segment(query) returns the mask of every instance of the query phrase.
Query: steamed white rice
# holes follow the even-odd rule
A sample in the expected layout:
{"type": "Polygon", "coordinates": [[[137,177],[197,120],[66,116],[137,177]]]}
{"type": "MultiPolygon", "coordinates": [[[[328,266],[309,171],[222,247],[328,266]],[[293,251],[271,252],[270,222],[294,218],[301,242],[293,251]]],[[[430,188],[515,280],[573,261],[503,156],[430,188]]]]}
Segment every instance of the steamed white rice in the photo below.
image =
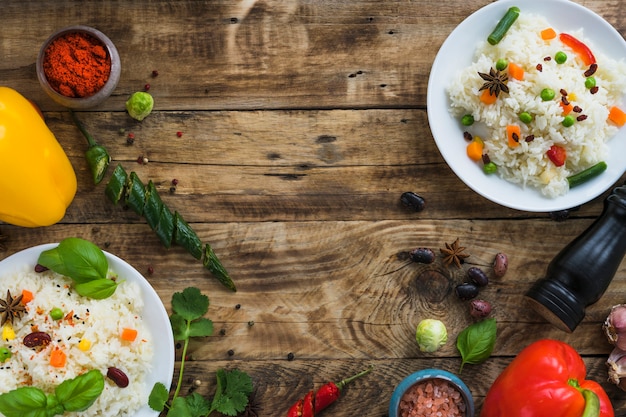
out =
{"type": "Polygon", "coordinates": [[[536,187],[543,195],[553,198],[567,193],[569,189],[567,177],[606,159],[608,155],[608,142],[616,133],[618,128],[607,120],[610,107],[619,106],[626,90],[626,64],[603,55],[600,49],[585,38],[582,30],[568,33],[585,43],[593,52],[599,68],[594,75],[600,90],[594,95],[584,85],[585,78],[583,74],[588,68],[579,60],[574,52],[560,42],[558,37],[547,42],[541,39],[540,31],[552,27],[559,34],[559,28],[553,26],[542,16],[522,13],[500,43],[494,46],[483,40],[478,46],[472,64],[460,71],[448,88],[452,114],[459,119],[466,114],[471,114],[477,123],[465,128],[469,133],[480,136],[485,142],[485,152],[497,166],[497,173],[503,178],[524,187],[536,187]],[[495,68],[497,60],[503,58],[524,68],[525,76],[521,82],[510,77],[508,82],[509,94],[501,93],[495,104],[485,105],[480,100],[479,88],[485,83],[477,72],[489,73],[490,68],[495,68]],[[562,125],[563,115],[559,103],[562,89],[566,91],[572,105],[579,106],[587,119],[567,128],[562,125]],[[557,168],[545,154],[553,144],[564,147],[568,153],[565,165],[557,168]],[[521,127],[520,145],[514,148],[509,147],[505,127],[513,124],[521,127]],[[543,88],[550,88],[557,93],[554,100],[544,102],[539,96],[543,88]],[[518,115],[524,111],[533,115],[534,119],[528,126],[521,122],[518,115]],[[554,57],[559,50],[565,52],[569,59],[563,64],[556,64],[554,57]],[[535,137],[532,142],[525,142],[523,138],[531,134],[535,137]],[[537,69],[537,64],[541,64],[542,72],[537,69]],[[547,56],[552,57],[550,61],[543,60],[547,56]]]}
{"type": "Polygon", "coordinates": [[[0,339],[0,346],[9,347],[13,357],[0,365],[0,394],[24,386],[35,386],[50,394],[58,384],[67,379],[73,378],[89,370],[99,369],[105,377],[105,388],[99,398],[88,410],[78,413],[65,413],[69,416],[131,416],[143,405],[147,403],[150,387],[146,387],[145,376],[150,370],[153,353],[152,338],[141,317],[143,301],[140,289],[134,282],[122,281],[112,297],[102,300],[94,300],[83,297],[72,290],[72,280],[53,272],[35,273],[31,267],[15,275],[0,277],[0,297],[4,298],[8,289],[13,297],[19,296],[23,289],[33,292],[35,298],[26,305],[27,312],[12,325],[16,337],[12,340],[0,339]],[[42,350],[24,346],[21,340],[35,329],[52,335],[52,342],[42,350]],[[107,369],[112,366],[121,369],[129,378],[130,384],[125,388],[120,388],[106,377],[107,369]],[[50,351],[56,348],[62,349],[67,354],[67,364],[60,369],[49,365],[50,351]],[[138,330],[137,338],[132,342],[122,340],[120,336],[124,327],[138,330]],[[57,321],[51,319],[49,313],[55,307],[60,309],[66,314],[73,311],[71,319],[67,318],[57,321]],[[78,344],[82,338],[91,341],[91,348],[86,351],[79,349],[78,344]]]}

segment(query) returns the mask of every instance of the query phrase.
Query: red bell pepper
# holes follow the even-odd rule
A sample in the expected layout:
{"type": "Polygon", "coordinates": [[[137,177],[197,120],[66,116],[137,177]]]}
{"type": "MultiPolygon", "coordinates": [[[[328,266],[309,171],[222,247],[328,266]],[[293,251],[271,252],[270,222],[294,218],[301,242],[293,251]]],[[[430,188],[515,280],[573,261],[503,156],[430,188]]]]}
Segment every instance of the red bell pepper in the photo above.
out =
{"type": "Polygon", "coordinates": [[[595,57],[590,49],[583,43],[574,37],[570,35],[562,32],[559,36],[560,41],[564,44],[572,49],[579,57],[585,65],[589,66],[597,62],[596,61],[595,57]]]}
{"type": "Polygon", "coordinates": [[[560,341],[545,339],[533,343],[521,351],[518,355],[497,378],[488,392],[479,417],[614,417],[614,411],[607,394],[597,382],[585,379],[586,367],[580,355],[569,345],[560,341]]]}
{"type": "Polygon", "coordinates": [[[555,166],[559,167],[565,164],[566,158],[567,156],[566,149],[560,146],[556,145],[552,145],[546,153],[549,159],[553,162],[555,166]]]}

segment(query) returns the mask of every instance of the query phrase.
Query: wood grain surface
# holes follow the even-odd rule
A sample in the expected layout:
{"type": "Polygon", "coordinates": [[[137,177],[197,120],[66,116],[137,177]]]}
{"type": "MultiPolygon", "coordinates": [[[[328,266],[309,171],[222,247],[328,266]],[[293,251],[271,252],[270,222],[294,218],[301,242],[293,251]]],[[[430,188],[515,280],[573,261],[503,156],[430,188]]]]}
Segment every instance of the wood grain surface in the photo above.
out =
{"type": "MultiPolygon", "coordinates": [[[[74,236],[91,240],[144,273],[169,311],[172,293],[194,285],[210,296],[209,317],[215,322],[215,335],[193,342],[184,390],[196,377],[204,382],[197,392],[208,395],[215,390],[215,370],[236,367],[252,375],[264,416],[284,416],[291,404],[308,391],[374,365],[373,373],[346,388],[340,401],[320,415],[384,417],[394,386],[409,373],[432,366],[459,373],[460,357],[454,341],[459,332],[472,322],[466,303],[454,297],[453,287],[464,280],[463,269],[441,265],[406,265],[407,252],[416,247],[440,248],[458,238],[474,263],[488,268],[497,252],[509,254],[509,272],[481,290],[481,297],[492,302],[499,333],[492,358],[480,365],[467,365],[459,375],[469,386],[479,409],[493,380],[522,348],[541,337],[567,341],[583,355],[590,377],[605,386],[619,417],[626,415],[626,394],[607,382],[605,362],[611,348],[600,331],[611,305],[626,302],[626,263],[622,263],[610,287],[599,302],[588,308],[584,322],[571,334],[557,330],[523,304],[523,293],[544,274],[549,261],[601,213],[606,193],[572,212],[566,221],[556,222],[548,214],[517,211],[489,202],[465,186],[446,165],[434,143],[427,121],[426,94],[431,64],[446,36],[467,16],[490,2],[483,0],[435,2],[420,0],[282,1],[278,0],[30,1],[5,0],[0,3],[0,84],[14,88],[40,105],[48,125],[69,156],[78,177],[78,192],[64,219],[54,226],[31,229],[0,224],[0,233],[9,236],[0,260],[25,248],[74,236]],[[164,248],[142,218],[104,198],[104,185],[93,186],[84,160],[85,142],[66,111],[46,97],[35,75],[35,60],[41,45],[54,30],[77,23],[97,27],[113,40],[122,58],[122,79],[109,101],[77,115],[118,164],[155,183],[165,203],[181,213],[203,240],[210,243],[234,279],[238,292],[228,292],[184,250],[164,248]],[[422,318],[438,318],[446,324],[451,339],[440,351],[430,354],[420,352],[414,338],[415,327],[422,318]],[[144,89],[147,83],[155,99],[155,111],[141,123],[129,118],[123,106],[130,93],[144,89]],[[414,213],[399,202],[404,191],[415,191],[426,198],[426,210],[414,213]],[[127,133],[135,134],[135,144],[127,145],[127,133]],[[148,164],[137,164],[138,157],[148,157],[148,164]]],[[[602,16],[624,35],[626,22],[620,1],[577,1],[602,16]]]]}

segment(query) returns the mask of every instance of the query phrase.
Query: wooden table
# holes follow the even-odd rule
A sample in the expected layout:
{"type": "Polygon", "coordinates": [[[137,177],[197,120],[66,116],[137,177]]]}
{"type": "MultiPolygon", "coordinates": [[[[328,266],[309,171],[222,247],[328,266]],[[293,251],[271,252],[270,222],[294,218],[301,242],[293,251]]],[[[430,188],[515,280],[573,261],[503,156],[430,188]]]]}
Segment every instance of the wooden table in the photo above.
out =
{"type": "MultiPolygon", "coordinates": [[[[329,380],[336,381],[374,364],[374,372],[351,385],[326,415],[384,417],[393,388],[404,376],[428,366],[459,373],[460,357],[454,343],[459,332],[472,322],[466,306],[449,289],[464,278],[456,268],[442,268],[449,284],[423,279],[424,266],[413,264],[388,275],[403,264],[407,251],[418,246],[438,249],[458,238],[475,262],[490,263],[497,251],[509,254],[510,271],[481,290],[481,296],[493,303],[499,331],[493,357],[481,365],[466,365],[461,374],[480,406],[493,380],[523,347],[540,338],[554,338],[570,343],[584,356],[590,376],[606,387],[618,415],[626,415],[626,394],[606,382],[605,360],[611,349],[599,329],[611,306],[626,301],[626,263],[622,263],[611,286],[600,301],[588,309],[584,322],[571,335],[557,329],[522,304],[523,293],[543,274],[550,260],[601,213],[604,195],[576,210],[563,222],[553,221],[548,214],[514,211],[489,202],[465,186],[445,164],[436,147],[427,123],[426,92],[431,63],[444,39],[469,14],[490,2],[482,0],[436,2],[415,0],[288,1],[252,0],[93,2],[4,0],[0,6],[0,83],[16,89],[39,105],[49,126],[69,156],[78,177],[78,192],[64,219],[55,226],[31,229],[0,224],[0,232],[8,237],[1,259],[26,248],[72,236],[88,239],[143,271],[169,311],[171,294],[193,285],[210,296],[209,318],[215,322],[215,335],[193,343],[185,387],[195,378],[203,380],[199,393],[212,394],[216,369],[236,367],[252,375],[263,416],[282,416],[299,397],[329,380]],[[141,217],[110,203],[104,196],[104,184],[93,186],[83,156],[87,145],[66,111],[44,95],[35,75],[35,60],[41,44],[55,29],[76,24],[93,26],[107,34],[117,46],[122,60],[121,80],[112,97],[101,106],[77,115],[120,165],[155,183],[165,203],[182,214],[203,240],[210,243],[238,286],[236,294],[227,290],[181,248],[165,249],[141,217]],[[416,324],[425,317],[441,319],[451,335],[447,344],[433,355],[420,352],[414,338],[416,324]],[[133,121],[124,110],[125,99],[149,83],[156,110],[142,122],[133,121]],[[426,209],[417,213],[399,204],[401,193],[415,191],[426,198],[426,209]],[[135,162],[140,155],[149,158],[147,165],[135,162]],[[126,145],[129,132],[135,135],[134,145],[126,145]],[[179,180],[174,192],[170,192],[172,179],[179,180]]],[[[584,0],[578,2],[602,16],[624,34],[626,23],[615,2],[584,0]]]]}

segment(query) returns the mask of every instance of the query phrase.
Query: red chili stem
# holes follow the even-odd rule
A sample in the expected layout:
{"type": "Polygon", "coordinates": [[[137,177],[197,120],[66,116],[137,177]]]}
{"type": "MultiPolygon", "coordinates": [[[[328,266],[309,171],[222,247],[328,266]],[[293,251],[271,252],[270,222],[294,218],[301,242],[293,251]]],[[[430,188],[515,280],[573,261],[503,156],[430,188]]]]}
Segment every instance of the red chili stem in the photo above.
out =
{"type": "Polygon", "coordinates": [[[348,384],[357,379],[369,373],[373,370],[373,366],[370,366],[369,368],[359,373],[347,378],[342,380],[335,384],[338,387],[340,391],[341,390],[348,384]]]}

